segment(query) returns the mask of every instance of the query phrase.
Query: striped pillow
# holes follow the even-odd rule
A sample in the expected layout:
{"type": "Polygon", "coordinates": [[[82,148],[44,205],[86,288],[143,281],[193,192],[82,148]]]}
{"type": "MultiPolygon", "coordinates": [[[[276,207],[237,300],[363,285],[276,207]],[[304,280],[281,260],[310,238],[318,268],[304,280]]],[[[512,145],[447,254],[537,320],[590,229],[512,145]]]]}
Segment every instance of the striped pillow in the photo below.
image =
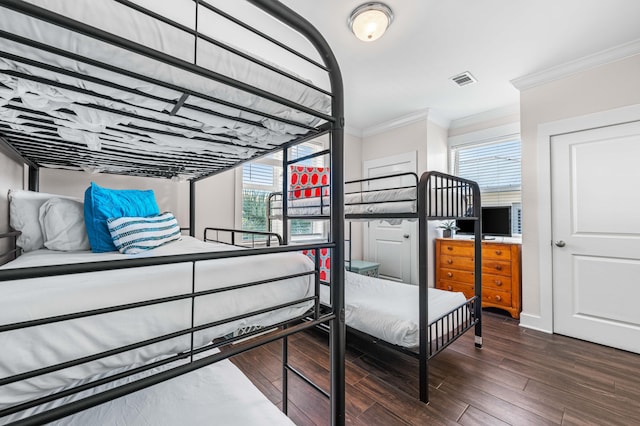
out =
{"type": "Polygon", "coordinates": [[[166,212],[158,215],[145,217],[131,217],[111,218],[107,219],[107,224],[115,246],[121,253],[130,254],[138,253],[155,248],[172,241],[180,239],[181,235],[179,225],[173,214],[169,212],[166,212]]]}

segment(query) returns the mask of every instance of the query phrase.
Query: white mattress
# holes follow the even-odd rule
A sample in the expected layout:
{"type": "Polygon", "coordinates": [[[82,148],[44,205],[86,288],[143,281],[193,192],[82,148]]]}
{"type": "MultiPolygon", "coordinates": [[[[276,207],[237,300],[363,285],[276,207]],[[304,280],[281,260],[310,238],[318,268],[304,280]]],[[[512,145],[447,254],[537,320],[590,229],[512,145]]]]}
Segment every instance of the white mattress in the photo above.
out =
{"type": "MultiPolygon", "coordinates": [[[[0,378],[106,350],[145,339],[185,329],[191,326],[191,301],[186,299],[168,303],[101,315],[26,329],[0,333],[0,378]]],[[[0,323],[4,324],[192,292],[193,263],[176,264],[4,282],[0,283],[0,323]]],[[[200,297],[195,301],[195,326],[307,297],[314,293],[311,275],[200,297]]],[[[313,263],[308,257],[299,253],[277,253],[268,255],[199,261],[195,267],[195,291],[218,288],[313,270],[313,263]]],[[[34,397],[48,390],[94,374],[129,365],[137,365],[159,356],[173,354],[190,348],[190,336],[186,335],[150,346],[13,384],[0,387],[0,407],[34,397]]],[[[194,340],[196,347],[246,326],[257,325],[266,326],[305,314],[313,302],[305,302],[287,308],[222,325],[197,333],[194,340]]],[[[68,253],[39,250],[25,254],[1,268],[22,267],[119,259],[136,257],[115,252],[100,254],[85,252],[68,253]]],[[[184,238],[141,255],[156,256],[234,249],[228,245],[205,243],[190,237],[184,238]]]]}
{"type": "MultiPolygon", "coordinates": [[[[418,286],[401,283],[357,274],[346,270],[345,275],[345,319],[348,326],[393,344],[405,347],[414,347],[419,345],[419,319],[418,286]]],[[[445,291],[429,287],[428,292],[429,307],[428,318],[430,323],[452,310],[464,304],[466,299],[463,293],[445,291]]],[[[328,286],[321,286],[321,301],[326,304],[329,300],[329,290],[328,286]]]]}
{"type": "MultiPolygon", "coordinates": [[[[416,193],[416,188],[402,188],[404,189],[382,190],[358,193],[348,193],[344,195],[345,214],[398,213],[415,213],[417,208],[416,193]]],[[[289,215],[328,215],[330,212],[330,196],[323,196],[322,199],[318,197],[301,198],[289,200],[288,205],[288,211],[289,215]]],[[[274,200],[272,203],[272,215],[281,215],[282,205],[282,201],[274,200]]]]}
{"type": "MultiPolygon", "coordinates": [[[[293,425],[292,421],[274,405],[227,359],[197,370],[59,420],[49,424],[54,425],[82,426],[95,425],[160,426],[217,424],[226,426],[265,425],[293,425]]],[[[56,401],[1,419],[0,424],[5,424],[61,405],[62,401],[56,401]]],[[[114,388],[120,381],[65,398],[63,402],[71,402],[101,391],[114,388]]],[[[151,371],[132,376],[128,382],[150,375],[151,371]]],[[[162,370],[157,368],[153,372],[162,370]]]]}
{"type": "MultiPolygon", "coordinates": [[[[86,144],[89,149],[99,151],[106,145],[116,149],[126,146],[140,152],[183,153],[187,145],[189,152],[230,154],[243,159],[250,158],[258,152],[254,147],[273,148],[308,132],[304,128],[232,108],[207,100],[190,96],[187,103],[223,114],[229,118],[206,114],[194,109],[181,108],[176,116],[168,115],[182,95],[182,91],[156,86],[137,79],[41,51],[0,38],[0,50],[108,81],[168,100],[159,100],[0,58],[0,68],[41,77],[108,96],[114,101],[0,73],[0,81],[6,88],[0,89],[0,120],[18,131],[42,132],[31,124],[33,114],[22,112],[20,118],[15,110],[2,108],[5,104],[27,107],[50,116],[60,128],[60,138],[86,144]],[[99,110],[94,105],[162,121],[157,123],[99,110]],[[135,135],[123,127],[130,124],[145,127],[152,130],[137,130],[135,135]],[[264,129],[234,119],[241,118],[263,123],[264,129]],[[230,141],[232,137],[239,138],[238,146],[230,146],[216,141],[230,141]],[[191,128],[173,127],[168,124],[175,124],[191,128]],[[198,141],[194,136],[211,139],[198,141]],[[180,136],[169,135],[168,131],[180,136]]],[[[324,94],[202,40],[198,44],[197,60],[194,56],[193,36],[147,17],[111,0],[80,1],[58,0],[32,0],[31,2],[60,14],[115,34],[212,71],[270,92],[323,113],[330,111],[331,98],[324,94]]],[[[1,7],[0,29],[169,83],[305,125],[315,125],[323,121],[313,116],[197,75],[60,28],[31,18],[1,7]]],[[[193,27],[193,2],[186,0],[174,0],[174,12],[187,16],[185,25],[193,27]]],[[[202,7],[197,13],[202,25],[199,31],[216,31],[209,22],[213,13],[202,7]]],[[[259,49],[259,45],[239,36],[231,40],[223,40],[228,44],[241,43],[240,49],[259,49]]],[[[147,2],[147,8],[163,7],[147,2]]],[[[287,63],[269,55],[274,62],[287,63]]],[[[106,166],[100,170],[120,171],[106,166]]],[[[197,168],[185,172],[197,174],[197,168]]]]}
{"type": "MultiPolygon", "coordinates": [[[[407,214],[417,214],[417,208],[416,187],[396,189],[383,189],[371,191],[347,193],[344,197],[344,209],[345,215],[390,214],[398,213],[407,214]]],[[[446,192],[432,190],[431,197],[433,201],[429,206],[428,216],[451,216],[452,212],[462,215],[466,211],[467,205],[466,200],[460,198],[456,191],[450,190],[446,192]],[[443,197],[460,205],[458,206],[450,206],[442,205],[443,197]]],[[[318,197],[301,198],[289,200],[288,207],[289,216],[322,215],[330,215],[330,197],[324,195],[322,199],[318,197]]],[[[273,217],[279,217],[282,213],[282,202],[274,199],[271,204],[271,212],[273,217]]]]}

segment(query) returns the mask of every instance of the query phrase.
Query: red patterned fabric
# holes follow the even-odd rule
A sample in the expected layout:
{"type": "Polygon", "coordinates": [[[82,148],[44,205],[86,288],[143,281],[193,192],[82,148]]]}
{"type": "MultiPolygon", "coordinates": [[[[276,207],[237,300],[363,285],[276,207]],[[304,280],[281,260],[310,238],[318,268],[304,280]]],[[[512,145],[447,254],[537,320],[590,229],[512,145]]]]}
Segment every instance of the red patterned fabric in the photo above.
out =
{"type": "MultiPolygon", "coordinates": [[[[296,199],[316,197],[329,195],[329,168],[323,167],[297,166],[290,166],[290,188],[291,192],[290,197],[296,199]]],[[[320,250],[320,279],[324,281],[328,281],[330,276],[330,259],[329,250],[325,248],[320,250]]],[[[303,253],[307,255],[315,262],[315,250],[304,250],[303,253]]]]}
{"type": "MultiPolygon", "coordinates": [[[[330,269],[330,260],[329,249],[325,248],[320,249],[320,273],[319,273],[321,281],[328,281],[329,277],[330,269]]],[[[303,250],[302,253],[310,257],[315,264],[315,250],[303,250]]]]}
{"type": "Polygon", "coordinates": [[[323,167],[297,166],[290,166],[290,182],[291,198],[295,199],[315,197],[322,195],[329,195],[329,187],[327,186],[329,182],[329,168],[323,167]]]}

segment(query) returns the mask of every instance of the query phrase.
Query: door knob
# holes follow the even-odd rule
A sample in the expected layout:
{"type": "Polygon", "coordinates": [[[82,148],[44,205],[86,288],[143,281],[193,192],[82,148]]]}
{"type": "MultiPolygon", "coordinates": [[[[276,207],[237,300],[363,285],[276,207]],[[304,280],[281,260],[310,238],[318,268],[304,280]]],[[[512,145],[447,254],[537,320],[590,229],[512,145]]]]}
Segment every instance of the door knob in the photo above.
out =
{"type": "Polygon", "coordinates": [[[411,236],[409,234],[403,234],[403,238],[407,239],[411,236]]]}
{"type": "Polygon", "coordinates": [[[559,240],[555,242],[555,245],[558,247],[565,247],[566,243],[562,240],[559,240]]]}

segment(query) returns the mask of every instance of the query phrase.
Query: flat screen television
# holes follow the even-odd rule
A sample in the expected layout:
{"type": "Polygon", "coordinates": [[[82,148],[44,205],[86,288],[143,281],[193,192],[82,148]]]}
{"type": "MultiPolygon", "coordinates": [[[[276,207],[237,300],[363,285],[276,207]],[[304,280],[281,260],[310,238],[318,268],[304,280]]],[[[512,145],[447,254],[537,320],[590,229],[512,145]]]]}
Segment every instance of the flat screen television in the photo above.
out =
{"type": "MultiPolygon", "coordinates": [[[[512,237],[511,217],[511,206],[492,206],[490,207],[482,207],[482,233],[483,237],[492,236],[501,236],[512,237]]],[[[474,235],[474,221],[468,220],[457,220],[456,223],[459,229],[455,233],[465,235],[474,235]]]]}

